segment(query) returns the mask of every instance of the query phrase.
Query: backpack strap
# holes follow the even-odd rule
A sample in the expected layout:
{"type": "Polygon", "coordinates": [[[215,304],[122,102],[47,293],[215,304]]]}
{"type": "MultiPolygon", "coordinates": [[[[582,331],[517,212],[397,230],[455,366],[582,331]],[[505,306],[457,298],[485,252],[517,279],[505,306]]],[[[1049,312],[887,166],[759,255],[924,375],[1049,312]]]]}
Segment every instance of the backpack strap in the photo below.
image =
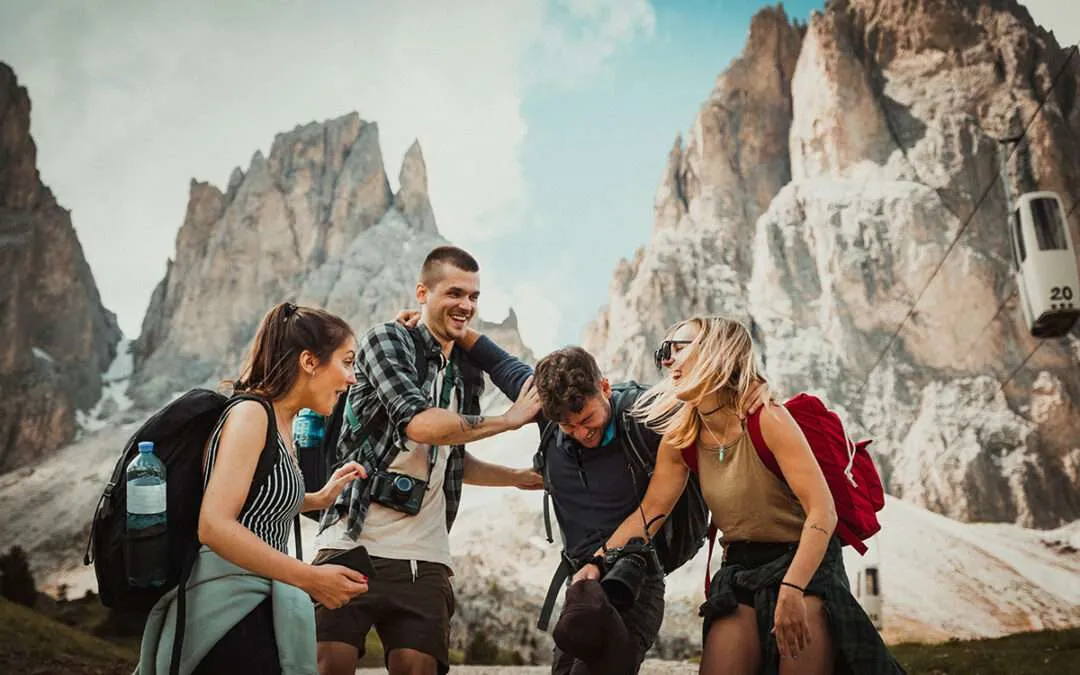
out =
{"type": "Polygon", "coordinates": [[[557,430],[557,425],[547,419],[542,430],[536,454],[533,459],[533,469],[542,475],[543,483],[543,516],[547,543],[553,543],[553,536],[550,511],[550,489],[546,461],[547,446],[557,430]]]}
{"type": "Polygon", "coordinates": [[[749,415],[746,420],[746,424],[747,432],[755,449],[764,465],[780,479],[786,482],[774,455],[763,438],[760,425],[760,416],[763,408],[759,408],[757,411],[749,415]]]}
{"type": "Polygon", "coordinates": [[[711,577],[711,562],[718,529],[714,521],[710,518],[707,536],[708,544],[708,550],[705,571],[704,592],[706,600],[708,599],[711,577]]]}

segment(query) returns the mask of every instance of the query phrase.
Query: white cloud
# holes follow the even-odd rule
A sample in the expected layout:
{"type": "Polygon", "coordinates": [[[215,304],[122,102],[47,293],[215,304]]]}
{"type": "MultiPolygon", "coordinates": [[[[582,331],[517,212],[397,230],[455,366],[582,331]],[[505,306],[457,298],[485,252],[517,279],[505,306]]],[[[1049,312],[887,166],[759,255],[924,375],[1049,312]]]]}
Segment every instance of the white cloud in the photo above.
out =
{"type": "MultiPolygon", "coordinates": [[[[184,214],[189,179],[208,180],[224,188],[233,166],[246,167],[255,150],[267,151],[274,134],[308,122],[336,117],[354,110],[379,124],[385,162],[394,186],[403,152],[418,138],[428,164],[431,196],[440,231],[465,246],[519,226],[525,190],[519,154],[527,129],[520,107],[528,87],[582,82],[591,77],[619,45],[651,31],[654,17],[647,0],[617,3],[613,0],[514,0],[359,2],[261,2],[242,0],[172,3],[116,2],[92,5],[8,0],[0,8],[0,45],[32,99],[32,123],[43,179],[69,209],[106,306],[118,313],[125,334],[136,335],[152,289],[162,276],[184,214]]],[[[514,299],[523,325],[545,323],[528,317],[537,311],[514,299]]]]}
{"type": "Polygon", "coordinates": [[[1020,4],[1027,8],[1034,21],[1046,29],[1053,32],[1058,42],[1063,48],[1080,43],[1080,3],[1075,0],[1022,0],[1020,4]]]}

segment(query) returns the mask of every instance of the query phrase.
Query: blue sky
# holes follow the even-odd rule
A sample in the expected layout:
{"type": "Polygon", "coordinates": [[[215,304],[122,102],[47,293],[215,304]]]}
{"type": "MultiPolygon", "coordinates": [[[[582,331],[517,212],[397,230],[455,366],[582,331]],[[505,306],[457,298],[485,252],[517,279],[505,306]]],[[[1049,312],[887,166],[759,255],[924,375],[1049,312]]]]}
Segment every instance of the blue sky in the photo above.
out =
{"type": "MultiPolygon", "coordinates": [[[[275,133],[353,112],[378,123],[386,168],[395,189],[402,155],[418,139],[427,164],[432,203],[442,235],[478,254],[482,265],[481,317],[499,321],[513,305],[526,343],[539,353],[580,340],[582,328],[605,305],[614,264],[650,239],[653,197],[676,134],[689,128],[718,76],[743,49],[751,17],[764,3],[747,0],[416,0],[277,0],[191,0],[167,3],[116,0],[72,10],[70,3],[8,0],[0,3],[0,59],[10,64],[32,97],[32,127],[42,176],[71,217],[106,306],[116,313],[127,337],[137,336],[153,288],[163,275],[183,218],[191,178],[225,186],[234,167],[247,168],[255,151],[267,152],[275,133]]],[[[1060,42],[1074,44],[1080,30],[1080,3],[1027,0],[1035,20],[1058,29],[1060,42]]],[[[802,21],[825,0],[784,2],[788,16],[802,21]]]]}
{"type": "MultiPolygon", "coordinates": [[[[654,35],[623,45],[595,78],[573,87],[543,86],[529,93],[522,104],[528,131],[523,143],[522,162],[526,179],[526,225],[477,248],[483,255],[482,264],[497,269],[500,278],[510,278],[514,271],[544,281],[558,311],[547,314],[560,325],[543,347],[580,342],[582,328],[607,301],[609,283],[618,258],[631,258],[636,248],[648,241],[653,223],[653,197],[677,133],[687,133],[698,110],[714,86],[715,80],[743,50],[752,15],[767,3],[750,0],[655,2],[654,35]]],[[[783,4],[789,18],[805,23],[811,11],[823,7],[823,1],[800,0],[783,4]]],[[[529,293],[512,302],[521,312],[535,293],[529,293]]]]}

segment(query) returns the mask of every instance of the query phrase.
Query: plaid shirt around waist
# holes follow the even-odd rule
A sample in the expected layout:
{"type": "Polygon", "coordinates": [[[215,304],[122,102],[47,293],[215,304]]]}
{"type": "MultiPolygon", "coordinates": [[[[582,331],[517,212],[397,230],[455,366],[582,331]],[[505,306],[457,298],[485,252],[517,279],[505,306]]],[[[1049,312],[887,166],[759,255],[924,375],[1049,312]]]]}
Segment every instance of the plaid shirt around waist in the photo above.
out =
{"type": "MultiPolygon", "coordinates": [[[[335,467],[354,460],[368,468],[369,478],[359,478],[350,482],[323,515],[319,527],[320,532],[345,517],[349,537],[356,538],[361,531],[369,508],[372,470],[385,470],[406,444],[405,428],[415,415],[435,406],[431,393],[439,372],[447,364],[438,343],[424,324],[418,324],[420,343],[426,351],[426,372],[422,380],[416,370],[414,341],[407,328],[396,321],[375,325],[361,336],[354,368],[357,381],[347,392],[346,413],[338,443],[335,467]],[[359,428],[353,428],[349,421],[350,416],[359,423],[359,428]]],[[[445,498],[447,532],[451,529],[460,505],[464,473],[465,446],[461,444],[450,446],[443,488],[445,498]]],[[[459,413],[464,401],[463,380],[452,367],[445,376],[451,378],[459,413]]],[[[452,358],[458,358],[460,351],[456,347],[452,358]]]]}

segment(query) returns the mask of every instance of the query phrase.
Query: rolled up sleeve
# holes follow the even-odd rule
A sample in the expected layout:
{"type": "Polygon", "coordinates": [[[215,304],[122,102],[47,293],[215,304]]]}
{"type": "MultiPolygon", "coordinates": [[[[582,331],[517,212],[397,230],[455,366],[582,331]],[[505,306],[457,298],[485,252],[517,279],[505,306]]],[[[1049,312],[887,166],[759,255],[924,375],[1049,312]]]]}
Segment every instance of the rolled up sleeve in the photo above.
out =
{"type": "Polygon", "coordinates": [[[365,334],[357,360],[359,368],[373,385],[376,396],[388,412],[389,424],[395,435],[395,442],[402,447],[407,439],[405,428],[414,416],[430,407],[429,398],[416,383],[417,377],[414,358],[412,340],[404,327],[393,323],[375,326],[365,334]]]}

